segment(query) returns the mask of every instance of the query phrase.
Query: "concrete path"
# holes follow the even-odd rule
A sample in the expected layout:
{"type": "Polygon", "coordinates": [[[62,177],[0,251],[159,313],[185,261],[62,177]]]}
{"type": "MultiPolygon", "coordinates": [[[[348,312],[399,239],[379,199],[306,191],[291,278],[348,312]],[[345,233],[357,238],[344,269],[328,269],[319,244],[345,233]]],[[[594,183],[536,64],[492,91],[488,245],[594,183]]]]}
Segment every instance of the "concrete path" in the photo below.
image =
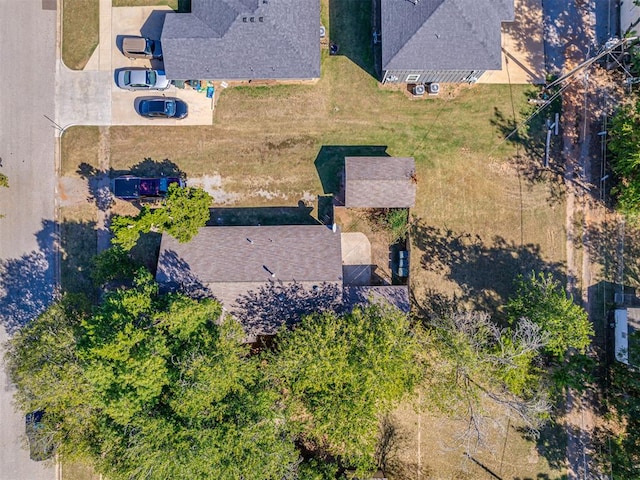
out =
{"type": "MultiPolygon", "coordinates": [[[[55,1],[41,0],[0,0],[0,69],[0,83],[5,86],[0,94],[0,172],[9,177],[10,189],[0,188],[0,235],[0,358],[4,353],[2,346],[12,333],[37,315],[51,302],[57,271],[54,247],[57,231],[54,219],[55,167],[54,85],[55,81],[56,20],[55,1]]],[[[3,368],[0,369],[0,480],[37,480],[52,479],[56,476],[53,468],[30,460],[25,437],[25,417],[15,410],[12,402],[14,390],[3,368]]]]}
{"type": "Polygon", "coordinates": [[[369,239],[362,232],[349,232],[341,234],[341,242],[343,273],[343,281],[344,285],[370,285],[372,265],[371,252],[371,245],[369,239]]]}

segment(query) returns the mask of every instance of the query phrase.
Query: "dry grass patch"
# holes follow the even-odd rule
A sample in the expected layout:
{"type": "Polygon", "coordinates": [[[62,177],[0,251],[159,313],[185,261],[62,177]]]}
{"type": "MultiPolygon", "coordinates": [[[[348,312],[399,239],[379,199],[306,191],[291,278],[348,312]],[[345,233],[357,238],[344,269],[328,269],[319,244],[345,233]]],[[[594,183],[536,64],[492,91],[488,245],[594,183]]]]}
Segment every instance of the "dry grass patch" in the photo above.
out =
{"type": "Polygon", "coordinates": [[[63,463],[61,467],[61,480],[100,480],[102,477],[94,471],[91,467],[81,463],[63,463]]]}
{"type": "Polygon", "coordinates": [[[393,434],[390,443],[388,463],[388,477],[393,480],[459,480],[534,479],[559,480],[567,478],[564,457],[566,446],[566,438],[562,428],[555,426],[543,431],[538,443],[524,437],[517,427],[503,419],[494,423],[486,422],[487,435],[480,446],[463,445],[455,435],[468,427],[468,423],[427,414],[418,415],[410,406],[404,405],[389,416],[393,434]]]}
{"type": "Polygon", "coordinates": [[[61,143],[62,156],[61,163],[61,175],[66,176],[78,176],[78,170],[81,164],[87,164],[97,169],[99,168],[100,160],[100,147],[101,135],[99,127],[74,126],[66,130],[62,136],[61,143]]]}
{"type": "Polygon", "coordinates": [[[62,60],[68,68],[75,70],[82,70],[88,61],[99,42],[99,0],[63,0],[62,60]]]}

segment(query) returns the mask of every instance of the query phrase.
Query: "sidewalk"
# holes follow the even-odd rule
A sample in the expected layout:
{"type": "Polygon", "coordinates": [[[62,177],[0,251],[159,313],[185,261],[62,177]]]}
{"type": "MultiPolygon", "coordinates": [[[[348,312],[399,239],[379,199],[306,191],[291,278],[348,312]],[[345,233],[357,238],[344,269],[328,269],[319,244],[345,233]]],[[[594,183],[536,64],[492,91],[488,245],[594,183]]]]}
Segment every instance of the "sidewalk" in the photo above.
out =
{"type": "MultiPolygon", "coordinates": [[[[112,37],[111,27],[112,23],[112,0],[100,0],[99,9],[100,20],[99,33],[100,42],[83,71],[75,71],[68,68],[62,61],[61,38],[58,44],[57,52],[56,85],[56,123],[64,129],[72,125],[93,125],[102,126],[111,125],[111,88],[104,88],[114,81],[111,66],[111,49],[109,41],[102,41],[112,37]]],[[[58,31],[62,37],[62,1],[59,1],[58,31]]],[[[63,134],[59,130],[58,135],[63,134]]]]}

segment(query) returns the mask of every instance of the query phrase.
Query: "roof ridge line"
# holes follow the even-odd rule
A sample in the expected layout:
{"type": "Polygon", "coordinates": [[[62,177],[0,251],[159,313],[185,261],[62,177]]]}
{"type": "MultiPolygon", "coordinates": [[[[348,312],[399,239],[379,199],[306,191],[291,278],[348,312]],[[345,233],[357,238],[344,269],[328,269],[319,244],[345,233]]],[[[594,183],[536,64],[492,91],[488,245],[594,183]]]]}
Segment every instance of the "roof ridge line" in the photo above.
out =
{"type": "MultiPolygon", "coordinates": [[[[395,57],[403,51],[411,42],[414,38],[422,29],[427,22],[448,0],[442,0],[437,6],[418,28],[414,32],[403,44],[401,48],[395,52],[395,54],[391,57],[387,63],[391,63],[395,57]]],[[[415,3],[414,6],[418,6],[415,3]]]]}

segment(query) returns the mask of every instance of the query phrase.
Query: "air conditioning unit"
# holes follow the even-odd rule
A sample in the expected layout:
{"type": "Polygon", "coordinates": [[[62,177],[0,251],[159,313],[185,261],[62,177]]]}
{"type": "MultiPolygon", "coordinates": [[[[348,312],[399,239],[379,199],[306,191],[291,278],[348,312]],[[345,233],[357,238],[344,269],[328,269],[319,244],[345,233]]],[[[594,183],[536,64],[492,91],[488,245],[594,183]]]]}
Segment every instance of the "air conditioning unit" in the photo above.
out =
{"type": "Polygon", "coordinates": [[[438,95],[440,90],[440,86],[439,83],[429,83],[427,86],[427,90],[429,95],[438,95]]]}
{"type": "Polygon", "coordinates": [[[416,84],[413,88],[413,95],[417,96],[421,96],[425,94],[425,86],[422,84],[416,84]]]}

